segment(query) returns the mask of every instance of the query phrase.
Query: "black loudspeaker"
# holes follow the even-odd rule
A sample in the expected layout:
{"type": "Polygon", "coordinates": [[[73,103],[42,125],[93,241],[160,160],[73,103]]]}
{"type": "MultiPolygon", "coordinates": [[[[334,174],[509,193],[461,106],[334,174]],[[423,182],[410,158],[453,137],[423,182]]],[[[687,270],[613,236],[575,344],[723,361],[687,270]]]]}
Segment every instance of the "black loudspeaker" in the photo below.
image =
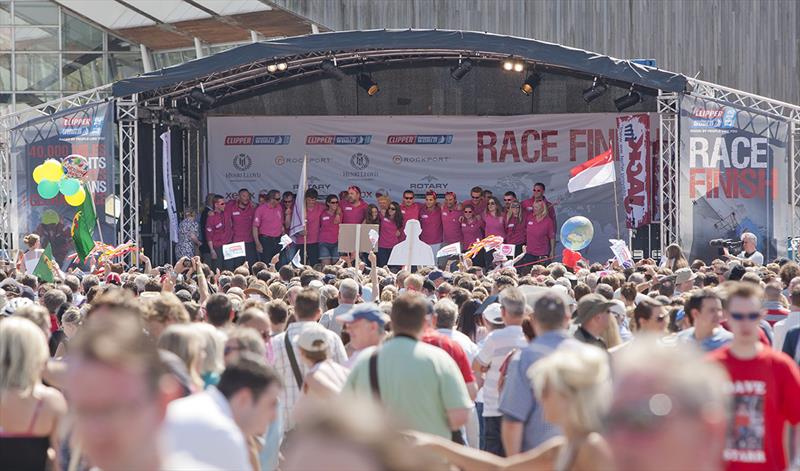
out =
{"type": "Polygon", "coordinates": [[[638,261],[644,258],[651,258],[658,261],[661,255],[660,250],[660,223],[653,223],[633,231],[631,243],[631,249],[634,260],[638,261]]]}

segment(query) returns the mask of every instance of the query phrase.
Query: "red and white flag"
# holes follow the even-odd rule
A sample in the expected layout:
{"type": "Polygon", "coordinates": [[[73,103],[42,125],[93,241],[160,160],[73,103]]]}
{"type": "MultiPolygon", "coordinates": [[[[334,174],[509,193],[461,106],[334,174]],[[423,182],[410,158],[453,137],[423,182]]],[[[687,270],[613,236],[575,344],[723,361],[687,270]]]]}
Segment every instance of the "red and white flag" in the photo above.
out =
{"type": "Polygon", "coordinates": [[[616,174],[613,154],[610,147],[608,150],[580,165],[572,168],[570,171],[570,178],[568,184],[568,190],[570,193],[598,186],[616,181],[616,174]]]}

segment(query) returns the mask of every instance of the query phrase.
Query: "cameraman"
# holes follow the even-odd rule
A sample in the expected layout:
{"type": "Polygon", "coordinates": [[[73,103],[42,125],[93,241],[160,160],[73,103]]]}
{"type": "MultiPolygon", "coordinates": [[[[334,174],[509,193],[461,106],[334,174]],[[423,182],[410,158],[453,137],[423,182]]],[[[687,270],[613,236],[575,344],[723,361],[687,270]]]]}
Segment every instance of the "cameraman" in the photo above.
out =
{"type": "MultiPolygon", "coordinates": [[[[741,260],[750,260],[757,266],[763,265],[764,261],[763,255],[756,249],[757,243],[757,237],[752,233],[746,232],[741,235],[740,239],[742,242],[742,251],[735,257],[741,260]]],[[[723,249],[724,254],[729,256],[730,254],[726,245],[723,249]]]]}

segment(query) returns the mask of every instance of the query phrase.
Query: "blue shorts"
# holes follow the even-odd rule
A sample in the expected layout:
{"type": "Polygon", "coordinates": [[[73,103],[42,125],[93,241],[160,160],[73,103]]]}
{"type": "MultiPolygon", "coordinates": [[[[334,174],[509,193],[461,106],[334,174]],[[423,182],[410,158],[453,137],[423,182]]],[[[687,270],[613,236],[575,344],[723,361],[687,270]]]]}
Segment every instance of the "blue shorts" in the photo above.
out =
{"type": "Polygon", "coordinates": [[[338,243],[327,243],[319,242],[319,259],[331,259],[335,260],[339,258],[338,247],[338,243]]]}

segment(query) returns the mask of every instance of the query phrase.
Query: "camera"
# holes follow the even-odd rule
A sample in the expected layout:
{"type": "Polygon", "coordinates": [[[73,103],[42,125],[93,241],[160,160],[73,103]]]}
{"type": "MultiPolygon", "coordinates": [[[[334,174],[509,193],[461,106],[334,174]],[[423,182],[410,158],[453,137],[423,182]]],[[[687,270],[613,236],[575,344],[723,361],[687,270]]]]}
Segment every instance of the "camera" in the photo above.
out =
{"type": "Polygon", "coordinates": [[[731,252],[738,252],[742,250],[743,244],[742,240],[728,239],[713,239],[709,241],[709,245],[713,247],[723,248],[727,248],[731,252]]]}
{"type": "Polygon", "coordinates": [[[182,263],[183,267],[188,268],[192,266],[192,261],[189,259],[184,259],[182,263]]]}

